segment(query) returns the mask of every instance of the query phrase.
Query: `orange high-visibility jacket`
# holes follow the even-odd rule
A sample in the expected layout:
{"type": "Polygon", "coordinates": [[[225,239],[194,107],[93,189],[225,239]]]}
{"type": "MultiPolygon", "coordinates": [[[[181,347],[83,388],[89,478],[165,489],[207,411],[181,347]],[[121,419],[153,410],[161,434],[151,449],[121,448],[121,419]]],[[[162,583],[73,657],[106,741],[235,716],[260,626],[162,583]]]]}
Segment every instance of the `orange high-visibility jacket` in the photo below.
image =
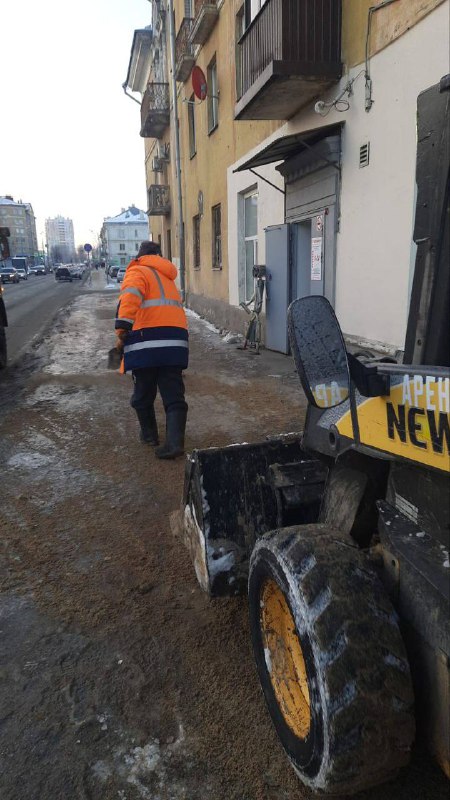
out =
{"type": "Polygon", "coordinates": [[[122,283],[116,317],[115,327],[129,332],[124,343],[124,371],[148,367],[165,366],[179,366],[186,369],[188,362],[188,335],[186,315],[175,282],[178,270],[171,262],[159,256],[143,256],[129,263],[122,283]]]}

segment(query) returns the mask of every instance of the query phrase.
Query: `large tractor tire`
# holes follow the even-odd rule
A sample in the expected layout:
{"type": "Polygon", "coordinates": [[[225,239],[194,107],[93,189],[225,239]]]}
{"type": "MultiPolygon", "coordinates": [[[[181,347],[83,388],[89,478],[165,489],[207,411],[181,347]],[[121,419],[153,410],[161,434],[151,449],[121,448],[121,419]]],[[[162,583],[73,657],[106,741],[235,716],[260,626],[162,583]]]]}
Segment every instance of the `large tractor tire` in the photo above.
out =
{"type": "Polygon", "coordinates": [[[271,717],[283,747],[302,781],[314,790],[327,794],[352,794],[389,779],[408,762],[414,736],[413,693],[409,667],[395,612],[380,581],[364,554],[340,539],[338,532],[322,525],[305,525],[286,528],[268,533],[257,542],[251,558],[249,582],[249,599],[252,640],[259,676],[271,717]]]}

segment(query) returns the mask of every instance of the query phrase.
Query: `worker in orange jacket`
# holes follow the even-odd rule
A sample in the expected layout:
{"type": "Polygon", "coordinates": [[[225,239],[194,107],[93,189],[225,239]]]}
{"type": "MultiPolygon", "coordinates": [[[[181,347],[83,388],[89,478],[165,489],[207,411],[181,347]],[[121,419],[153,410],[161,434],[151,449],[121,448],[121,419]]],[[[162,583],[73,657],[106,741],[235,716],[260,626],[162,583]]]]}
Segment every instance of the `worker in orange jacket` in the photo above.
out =
{"type": "Polygon", "coordinates": [[[166,442],[155,451],[158,458],[171,459],[184,454],[184,439],[188,407],[185,398],[185,391],[182,372],[188,365],[188,333],[186,316],[175,282],[177,270],[173,263],[162,257],[159,245],[146,240],[141,245],[136,259],[130,262],[123,279],[116,316],[115,329],[118,336],[118,348],[123,351],[123,366],[125,372],[132,371],[135,388],[130,402],[136,412],[140,425],[140,437],[143,442],[156,446],[159,442],[154,403],[158,388],[162,399],[166,415],[166,442]]]}

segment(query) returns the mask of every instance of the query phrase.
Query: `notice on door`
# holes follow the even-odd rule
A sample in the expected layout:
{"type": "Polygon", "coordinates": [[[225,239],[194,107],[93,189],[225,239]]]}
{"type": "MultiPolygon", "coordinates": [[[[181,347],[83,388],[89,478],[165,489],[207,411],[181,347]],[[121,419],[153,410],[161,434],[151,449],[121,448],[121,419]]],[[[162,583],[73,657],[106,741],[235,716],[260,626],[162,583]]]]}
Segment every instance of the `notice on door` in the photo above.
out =
{"type": "Polygon", "coordinates": [[[311,281],[322,281],[322,244],[323,240],[322,237],[313,237],[311,240],[311,281]]]}

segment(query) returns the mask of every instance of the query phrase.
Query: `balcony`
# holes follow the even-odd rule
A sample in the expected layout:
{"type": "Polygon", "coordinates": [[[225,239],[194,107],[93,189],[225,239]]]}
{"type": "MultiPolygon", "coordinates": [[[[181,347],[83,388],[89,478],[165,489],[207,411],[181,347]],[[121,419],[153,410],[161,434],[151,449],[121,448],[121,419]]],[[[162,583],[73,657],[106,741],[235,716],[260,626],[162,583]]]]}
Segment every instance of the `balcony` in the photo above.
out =
{"type": "Polygon", "coordinates": [[[312,3],[308,0],[267,0],[261,10],[248,27],[238,43],[237,84],[238,99],[235,108],[235,119],[266,119],[283,120],[288,119],[313,99],[339,80],[343,71],[340,59],[341,41],[341,0],[324,0],[312,3]]]}
{"type": "Polygon", "coordinates": [[[170,187],[163,185],[151,185],[148,189],[148,216],[165,216],[169,214],[171,210],[170,203],[170,187]]]}
{"type": "Polygon", "coordinates": [[[194,11],[195,15],[192,26],[190,37],[190,41],[194,44],[203,45],[207,40],[216,23],[219,13],[217,6],[217,0],[195,0],[194,11]]]}
{"type": "Polygon", "coordinates": [[[161,138],[164,131],[170,123],[170,114],[169,83],[149,83],[143,97],[141,108],[141,127],[140,136],[146,138],[161,138]]]}
{"type": "Polygon", "coordinates": [[[190,35],[192,28],[193,18],[184,18],[181,24],[176,38],[175,47],[175,76],[177,81],[182,82],[186,81],[190,74],[194,63],[193,47],[190,41],[190,35]]]}

